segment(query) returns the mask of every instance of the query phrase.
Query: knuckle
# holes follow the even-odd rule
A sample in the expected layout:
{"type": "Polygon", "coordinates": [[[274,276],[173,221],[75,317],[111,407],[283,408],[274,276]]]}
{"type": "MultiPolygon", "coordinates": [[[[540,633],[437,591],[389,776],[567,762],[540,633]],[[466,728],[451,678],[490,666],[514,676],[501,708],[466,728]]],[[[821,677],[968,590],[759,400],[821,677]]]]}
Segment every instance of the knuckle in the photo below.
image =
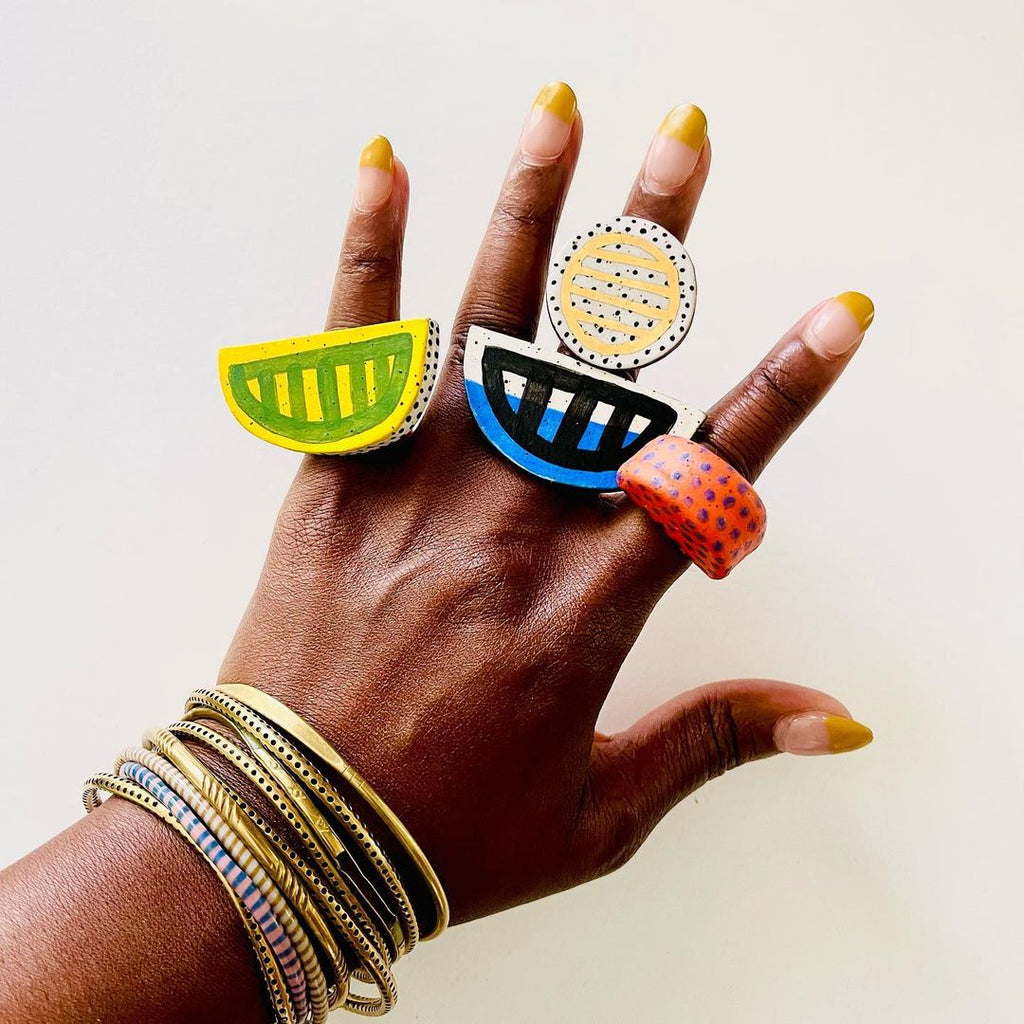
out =
{"type": "Polygon", "coordinates": [[[533,337],[537,326],[538,312],[514,290],[512,282],[508,282],[506,289],[484,288],[479,284],[472,295],[465,300],[459,312],[453,333],[450,352],[460,360],[464,357],[465,343],[471,325],[479,326],[506,336],[528,340],[533,337]]]}
{"type": "Polygon", "coordinates": [[[604,877],[624,867],[635,855],[643,844],[646,834],[642,829],[638,818],[634,817],[627,809],[620,809],[618,820],[614,823],[609,848],[599,867],[596,877],[604,877]]]}
{"type": "Polygon", "coordinates": [[[394,248],[366,242],[349,240],[343,248],[339,262],[339,275],[353,279],[360,284],[371,284],[391,280],[397,272],[399,261],[398,253],[394,248]]]}
{"type": "Polygon", "coordinates": [[[547,204],[538,203],[518,194],[504,194],[499,198],[492,215],[492,225],[500,234],[512,234],[534,238],[550,231],[552,220],[552,216],[547,204]]]}
{"type": "Polygon", "coordinates": [[[781,360],[771,359],[764,362],[753,371],[748,379],[748,388],[765,408],[777,410],[785,420],[794,420],[804,417],[811,404],[811,398],[806,388],[802,386],[799,378],[792,373],[781,360]]]}
{"type": "Polygon", "coordinates": [[[294,561],[301,563],[316,553],[323,553],[335,543],[341,521],[341,468],[331,457],[311,456],[305,461],[279,515],[274,531],[274,546],[294,561]]]}
{"type": "Polygon", "coordinates": [[[641,847],[650,831],[649,817],[646,810],[628,797],[624,797],[603,808],[597,813],[584,834],[599,837],[598,842],[590,844],[585,858],[584,873],[591,878],[603,877],[617,871],[629,862],[641,847]]]}
{"type": "Polygon", "coordinates": [[[703,754],[702,774],[706,780],[720,776],[740,763],[742,759],[739,741],[738,727],[729,701],[715,696],[709,696],[702,700],[696,712],[688,719],[690,748],[703,754]]]}
{"type": "Polygon", "coordinates": [[[766,360],[754,369],[742,383],[703,425],[701,433],[706,442],[750,480],[756,478],[772,456],[810,412],[820,397],[820,388],[802,376],[783,354],[766,360]]]}
{"type": "Polygon", "coordinates": [[[595,776],[590,776],[584,802],[584,808],[575,837],[584,874],[592,878],[603,877],[623,867],[638,851],[664,812],[650,798],[650,792],[636,786],[637,760],[642,757],[642,750],[623,736],[618,739],[616,752],[612,758],[603,761],[595,790],[595,776]]]}

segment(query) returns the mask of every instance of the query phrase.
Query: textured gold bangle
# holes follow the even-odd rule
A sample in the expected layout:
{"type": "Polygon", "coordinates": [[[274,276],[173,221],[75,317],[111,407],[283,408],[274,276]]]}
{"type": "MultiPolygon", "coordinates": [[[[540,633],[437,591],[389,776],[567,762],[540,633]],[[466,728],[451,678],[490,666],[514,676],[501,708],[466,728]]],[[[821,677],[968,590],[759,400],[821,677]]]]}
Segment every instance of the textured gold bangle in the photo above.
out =
{"type": "Polygon", "coordinates": [[[443,932],[450,920],[450,908],[439,878],[419,846],[400,820],[369,784],[328,742],[325,738],[303,719],[284,704],[257,688],[245,684],[228,683],[219,685],[218,689],[239,701],[289,735],[346,780],[366,802],[389,829],[421,872],[434,900],[436,915],[435,928],[423,939],[434,939],[443,932]]]}
{"type": "MultiPolygon", "coordinates": [[[[286,843],[268,823],[239,796],[236,800],[239,807],[280,851],[288,857],[295,869],[305,876],[307,883],[320,895],[325,911],[351,945],[356,956],[364,966],[353,975],[360,980],[374,985],[380,993],[378,1000],[348,992],[341,1004],[348,1010],[366,1015],[379,1015],[391,1009],[397,1000],[397,990],[380,942],[369,940],[356,917],[357,913],[363,916],[356,903],[349,908],[340,902],[307,862],[286,843]]],[[[260,768],[226,737],[198,722],[184,721],[169,725],[169,732],[201,742],[231,760],[271,798],[272,784],[260,768]]],[[[321,866],[331,886],[336,883],[329,863],[321,866]]]]}
{"type": "Polygon", "coordinates": [[[418,924],[406,890],[389,859],[357,814],[337,789],[307,757],[256,712],[243,703],[218,690],[199,689],[193,692],[186,703],[187,715],[197,708],[213,708],[228,716],[238,730],[254,732],[259,739],[281,754],[306,789],[317,796],[335,819],[353,834],[371,860],[395,899],[405,925],[405,952],[411,951],[418,938],[418,924]]]}
{"type": "MultiPolygon", "coordinates": [[[[239,735],[263,773],[260,786],[278,808],[322,869],[331,872],[331,882],[350,902],[356,917],[363,924],[378,948],[387,950],[388,960],[393,962],[401,950],[404,939],[398,920],[363,873],[355,857],[319,812],[314,802],[286,767],[252,733],[239,731],[239,722],[215,709],[203,707],[186,711],[186,722],[193,721],[198,717],[207,718],[227,727],[239,735]],[[333,858],[345,859],[369,887],[375,900],[370,907],[355,879],[349,878],[333,858]],[[388,943],[384,942],[380,927],[387,929],[388,943]],[[382,911],[389,919],[382,918],[382,911]]],[[[229,756],[253,778],[252,763],[237,747],[229,756]]],[[[170,732],[177,731],[172,724],[170,732]]]]}
{"type": "MultiPolygon", "coordinates": [[[[303,927],[282,891],[269,876],[252,850],[238,833],[206,798],[168,758],[153,749],[134,747],[122,751],[115,763],[115,771],[120,772],[125,762],[135,762],[152,772],[181,797],[234,861],[246,874],[260,891],[290,939],[301,962],[308,981],[310,971],[319,969],[319,963],[303,927]]],[[[327,988],[325,978],[323,1013],[336,999],[334,988],[327,988]]],[[[319,1007],[311,985],[310,990],[315,1020],[319,1007]]],[[[336,983],[343,981],[336,971],[336,983]]]]}
{"type": "Polygon", "coordinates": [[[391,943],[387,942],[379,924],[374,922],[362,907],[360,896],[332,859],[305,829],[304,824],[289,796],[263,767],[226,736],[197,720],[188,719],[170,724],[167,730],[181,738],[186,737],[200,742],[234,763],[261,791],[275,806],[309,851],[330,884],[350,904],[349,912],[377,949],[383,951],[388,963],[393,962],[397,951],[391,943]]]}
{"type": "Polygon", "coordinates": [[[101,805],[99,792],[103,791],[139,805],[167,824],[187,842],[211,868],[230,898],[241,919],[253,948],[266,992],[272,1003],[276,1024],[299,1024],[293,1010],[290,993],[275,957],[254,919],[223,874],[215,866],[212,860],[168,809],[143,787],[119,776],[99,773],[86,780],[82,801],[89,813],[101,805]]]}
{"type": "Polygon", "coordinates": [[[325,1024],[331,999],[340,983],[340,976],[347,971],[339,948],[301,879],[281,858],[277,850],[238,808],[235,795],[220,783],[180,741],[165,729],[149,729],[143,735],[143,746],[156,750],[170,761],[214,808],[254,860],[279,890],[284,901],[296,910],[335,967],[336,981],[330,992],[321,964],[310,944],[309,937],[289,911],[281,914],[281,923],[289,935],[303,966],[309,991],[313,1024],[325,1024]]]}

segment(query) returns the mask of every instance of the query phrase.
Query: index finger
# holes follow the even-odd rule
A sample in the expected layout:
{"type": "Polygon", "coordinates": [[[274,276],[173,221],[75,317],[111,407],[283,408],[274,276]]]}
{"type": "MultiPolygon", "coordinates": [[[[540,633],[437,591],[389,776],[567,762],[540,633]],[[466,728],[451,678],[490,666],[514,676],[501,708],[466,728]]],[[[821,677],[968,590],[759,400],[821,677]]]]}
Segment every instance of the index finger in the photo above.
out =
{"type": "MultiPolygon", "coordinates": [[[[757,478],[774,455],[832,387],[855,354],[874,316],[874,305],[868,297],[858,292],[844,292],[815,306],[798,321],[746,377],[710,409],[695,438],[728,462],[750,482],[757,478]]],[[[622,540],[634,557],[642,550],[672,575],[678,574],[689,564],[674,543],[643,510],[627,502],[622,509],[622,540]]]]}

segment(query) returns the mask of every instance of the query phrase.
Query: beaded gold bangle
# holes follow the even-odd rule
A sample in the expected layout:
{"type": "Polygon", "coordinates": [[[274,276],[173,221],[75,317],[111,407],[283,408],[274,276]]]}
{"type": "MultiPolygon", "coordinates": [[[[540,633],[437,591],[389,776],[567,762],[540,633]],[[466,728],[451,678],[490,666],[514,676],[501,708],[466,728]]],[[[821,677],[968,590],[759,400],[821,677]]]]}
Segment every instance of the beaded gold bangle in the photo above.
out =
{"type": "MultiPolygon", "coordinates": [[[[299,1024],[293,1009],[289,990],[276,959],[253,917],[224,875],[214,869],[215,874],[228,894],[240,917],[254,951],[264,986],[273,1008],[275,1024],[299,1024]]],[[[143,787],[119,776],[99,772],[86,780],[82,800],[88,813],[94,810],[103,802],[98,795],[101,791],[139,805],[164,822],[185,839],[211,867],[215,868],[213,861],[169,810],[143,787]]]]}
{"type": "MultiPolygon", "coordinates": [[[[143,746],[156,750],[171,762],[213,807],[251,856],[257,867],[262,869],[280,892],[282,899],[294,909],[325,951],[335,969],[336,979],[332,992],[339,987],[341,977],[346,971],[342,954],[302,880],[282,858],[278,851],[237,807],[235,795],[220,783],[184,745],[166,730],[154,729],[144,732],[143,746]]],[[[305,968],[314,1024],[324,1024],[330,1007],[328,984],[319,960],[314,953],[307,934],[289,912],[282,920],[305,968]]]]}
{"type": "MultiPolygon", "coordinates": [[[[365,929],[366,915],[355,899],[349,906],[338,899],[328,886],[299,855],[286,844],[269,824],[241,798],[236,798],[239,807],[280,851],[287,856],[295,869],[305,877],[308,885],[320,896],[321,905],[363,966],[354,976],[377,987],[380,994],[379,1000],[350,993],[341,1003],[345,1008],[359,1013],[375,1015],[387,1012],[397,1000],[397,991],[380,938],[373,928],[365,929]]],[[[200,742],[231,760],[270,797],[271,793],[270,781],[256,764],[250,760],[226,737],[198,722],[173,722],[168,731],[200,742]]],[[[319,863],[327,882],[343,893],[334,877],[330,863],[319,863]]]]}
{"type": "Polygon", "coordinates": [[[205,801],[190,802],[197,794],[189,788],[180,791],[174,784],[183,780],[169,762],[150,751],[143,751],[150,766],[135,760],[120,761],[118,775],[141,785],[164,804],[210,857],[216,869],[227,878],[256,921],[275,955],[290,991],[297,1016],[305,1022],[309,1017],[310,1003],[306,969],[297,949],[299,930],[291,911],[261,869],[254,870],[254,863],[237,839],[211,811],[205,801]]]}
{"type": "MultiPolygon", "coordinates": [[[[137,747],[123,751],[115,763],[115,769],[124,774],[122,766],[127,762],[136,762],[153,772],[182,797],[195,812],[217,840],[262,893],[291,940],[308,975],[310,965],[318,963],[305,932],[282,894],[238,835],[224,820],[205,798],[172,763],[153,750],[137,747]]],[[[327,1001],[331,1006],[336,1000],[337,984],[344,984],[344,977],[336,974],[336,985],[327,991],[327,1001]]],[[[345,967],[339,951],[338,958],[345,967]]]]}
{"type": "Polygon", "coordinates": [[[307,722],[285,705],[261,690],[245,684],[228,683],[219,685],[218,689],[239,701],[290,736],[343,778],[365,801],[391,832],[421,872],[434,900],[436,916],[435,928],[423,939],[431,939],[441,935],[450,920],[450,909],[440,880],[416,841],[394,813],[359,773],[307,722]]]}
{"type": "Polygon", "coordinates": [[[389,860],[359,816],[336,788],[313,763],[256,712],[243,703],[218,690],[199,689],[193,692],[186,703],[187,717],[194,714],[197,708],[212,708],[227,716],[237,730],[255,733],[257,739],[282,756],[304,788],[320,799],[330,815],[355,837],[365,855],[369,857],[393,896],[404,924],[405,952],[411,951],[418,939],[418,924],[405,888],[389,860]]]}
{"type": "MultiPolygon", "coordinates": [[[[386,950],[390,962],[402,951],[403,934],[397,917],[362,870],[357,859],[320,813],[314,802],[295,778],[273,753],[235,719],[213,708],[202,707],[185,712],[192,718],[200,716],[228,727],[240,736],[262,772],[261,787],[278,808],[322,869],[331,873],[331,882],[358,911],[354,916],[362,919],[379,949],[386,950]],[[385,931],[388,937],[387,943],[382,939],[385,931]]],[[[252,777],[252,771],[243,765],[241,758],[249,759],[236,748],[232,759],[252,777]]]]}
{"type": "Polygon", "coordinates": [[[253,949],[276,1024],[323,1024],[335,1005],[368,1017],[388,1013],[398,999],[390,964],[414,947],[421,934],[418,920],[401,875],[360,816],[367,809],[405,855],[398,859],[403,872],[414,867],[431,894],[435,912],[428,938],[438,935],[449,921],[448,904],[437,875],[410,834],[368,783],[310,726],[280,703],[252,687],[231,685],[219,690],[200,689],[188,698],[184,721],[145,733],[142,748],[128,748],[116,762],[122,777],[99,774],[88,779],[83,799],[88,811],[98,806],[104,792],[142,805],[184,837],[215,870],[239,913],[253,949]],[[235,765],[269,799],[301,844],[294,849],[265,817],[213,774],[181,740],[197,742],[235,765]],[[375,986],[374,995],[351,991],[352,979],[375,986]],[[325,773],[329,771],[341,778],[342,790],[325,773]]]}

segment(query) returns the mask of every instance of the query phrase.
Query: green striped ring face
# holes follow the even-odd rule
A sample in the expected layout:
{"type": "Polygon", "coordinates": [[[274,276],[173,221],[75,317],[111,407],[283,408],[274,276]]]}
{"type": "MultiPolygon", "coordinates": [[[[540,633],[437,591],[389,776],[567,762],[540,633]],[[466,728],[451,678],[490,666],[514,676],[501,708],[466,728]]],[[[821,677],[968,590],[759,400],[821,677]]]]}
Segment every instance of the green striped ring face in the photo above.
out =
{"type": "Polygon", "coordinates": [[[410,333],[402,332],[360,342],[280,355],[232,365],[228,371],[228,382],[234,399],[245,414],[268,431],[295,441],[313,444],[342,441],[376,427],[390,416],[398,405],[407,381],[413,356],[413,339],[410,333]],[[313,373],[321,418],[310,418],[308,383],[313,373]],[[286,399],[282,400],[278,382],[282,375],[287,379],[286,399]],[[368,400],[368,363],[376,400],[368,400]],[[256,382],[258,397],[250,385],[256,382]],[[286,402],[287,413],[280,409],[286,402]],[[339,384],[339,369],[343,370],[339,384]]]}

